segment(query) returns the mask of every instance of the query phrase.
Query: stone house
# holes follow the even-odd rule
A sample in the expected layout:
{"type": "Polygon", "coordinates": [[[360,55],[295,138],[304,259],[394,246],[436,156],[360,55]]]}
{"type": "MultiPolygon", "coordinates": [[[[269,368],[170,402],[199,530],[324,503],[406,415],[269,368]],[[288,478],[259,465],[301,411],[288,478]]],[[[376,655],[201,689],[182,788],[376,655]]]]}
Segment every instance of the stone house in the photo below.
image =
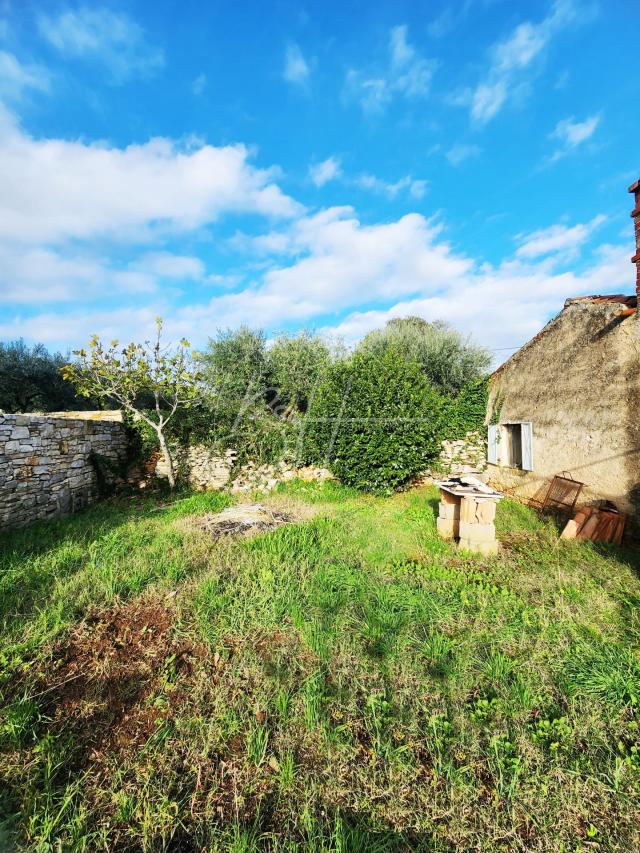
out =
{"type": "Polygon", "coordinates": [[[640,318],[637,311],[640,292],[640,180],[628,189],[635,194],[634,220],[636,239],[636,294],[567,298],[563,309],[540,332],[494,372],[491,378],[486,420],[488,431],[487,459],[490,482],[498,488],[523,499],[542,498],[553,476],[566,472],[585,485],[579,502],[606,498],[638,521],[640,514],[640,318]]]}

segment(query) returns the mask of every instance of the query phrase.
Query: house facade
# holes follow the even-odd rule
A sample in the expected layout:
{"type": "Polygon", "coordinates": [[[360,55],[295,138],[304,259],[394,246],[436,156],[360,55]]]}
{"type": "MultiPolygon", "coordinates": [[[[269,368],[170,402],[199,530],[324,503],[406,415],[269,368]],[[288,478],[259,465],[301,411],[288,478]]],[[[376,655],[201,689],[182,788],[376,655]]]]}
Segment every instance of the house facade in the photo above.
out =
{"type": "Polygon", "coordinates": [[[487,413],[489,479],[496,487],[523,499],[542,499],[554,475],[565,473],[585,484],[580,500],[607,499],[637,520],[640,516],[640,319],[638,315],[638,296],[640,292],[640,180],[629,189],[635,193],[634,217],[637,251],[632,260],[636,265],[636,294],[568,298],[562,311],[491,376],[487,413]]]}

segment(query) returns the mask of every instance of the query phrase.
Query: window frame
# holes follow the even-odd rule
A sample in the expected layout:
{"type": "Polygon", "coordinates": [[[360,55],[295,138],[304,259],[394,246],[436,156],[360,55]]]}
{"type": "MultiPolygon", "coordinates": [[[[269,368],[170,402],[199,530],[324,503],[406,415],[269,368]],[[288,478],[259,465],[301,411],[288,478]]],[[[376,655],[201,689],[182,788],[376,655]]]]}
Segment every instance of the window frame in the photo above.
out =
{"type": "Polygon", "coordinates": [[[534,470],[533,444],[533,421],[520,421],[510,420],[488,425],[487,442],[488,440],[487,457],[488,462],[499,467],[521,471],[530,472],[534,470]],[[505,459],[505,450],[508,446],[507,432],[506,427],[520,426],[520,433],[521,465],[514,465],[511,459],[505,459]]]}

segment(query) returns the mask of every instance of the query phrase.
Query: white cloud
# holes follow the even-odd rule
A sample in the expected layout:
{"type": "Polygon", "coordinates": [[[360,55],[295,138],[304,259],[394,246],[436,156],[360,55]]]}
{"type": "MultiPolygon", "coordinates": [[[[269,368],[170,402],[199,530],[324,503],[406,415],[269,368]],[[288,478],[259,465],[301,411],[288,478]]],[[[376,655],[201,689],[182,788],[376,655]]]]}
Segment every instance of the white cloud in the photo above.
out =
{"type": "Polygon", "coordinates": [[[425,196],[427,189],[427,182],[424,180],[414,179],[409,175],[405,176],[394,182],[390,182],[371,174],[364,173],[358,176],[354,179],[353,183],[360,188],[384,195],[394,199],[402,190],[408,190],[412,197],[419,200],[425,196]]]}
{"type": "Polygon", "coordinates": [[[581,122],[575,121],[573,116],[558,122],[554,130],[550,135],[550,138],[557,140],[561,143],[561,147],[557,149],[550,159],[552,163],[565,156],[572,150],[581,145],[592,137],[596,130],[600,122],[600,115],[594,115],[581,122]]]}
{"type": "Polygon", "coordinates": [[[297,44],[291,42],[286,49],[283,76],[286,81],[295,85],[305,87],[308,83],[310,75],[310,67],[297,44]]]}
{"type": "Polygon", "coordinates": [[[205,73],[201,73],[192,81],[191,85],[191,89],[192,93],[196,96],[203,94],[207,84],[207,77],[205,73]]]}
{"type": "Polygon", "coordinates": [[[140,294],[155,294],[159,288],[204,280],[206,269],[200,258],[163,252],[143,253],[131,261],[119,264],[92,249],[67,248],[55,249],[38,246],[26,248],[0,242],[0,305],[44,305],[75,302],[89,304],[108,296],[129,299],[140,294]]]}
{"type": "MultiPolygon", "coordinates": [[[[243,323],[275,330],[291,323],[324,325],[323,331],[354,339],[393,316],[417,314],[428,319],[444,319],[494,349],[519,345],[535,334],[570,295],[623,291],[632,287],[628,266],[629,245],[599,247],[589,265],[579,273],[561,263],[573,257],[602,220],[600,216],[582,226],[556,226],[520,237],[516,253],[497,265],[479,263],[454,251],[445,239],[441,228],[419,214],[409,214],[389,223],[366,225],[359,221],[352,208],[332,208],[301,217],[284,230],[264,235],[264,244],[278,245],[279,255],[243,289],[215,294],[210,300],[193,300],[186,306],[172,303],[168,289],[157,286],[145,298],[145,309],[117,310],[92,310],[90,305],[69,313],[45,311],[32,317],[17,315],[0,327],[0,337],[23,336],[53,345],[81,344],[91,332],[133,340],[142,337],[158,312],[167,318],[167,330],[172,337],[187,336],[198,346],[215,328],[243,323]]],[[[153,277],[153,255],[137,270],[131,264],[123,271],[153,277]]],[[[192,258],[175,262],[187,275],[200,273],[192,258]]],[[[67,271],[62,270],[59,281],[68,281],[67,271]]],[[[145,279],[136,282],[142,289],[145,279]]]]}
{"type": "Polygon", "coordinates": [[[41,34],[63,57],[99,62],[107,68],[112,81],[120,83],[134,76],[148,76],[158,71],[164,64],[164,55],[162,50],[147,43],[145,34],[141,27],[125,13],[119,13],[105,7],[83,6],[75,10],[65,10],[56,15],[41,15],[37,23],[41,34]]]}
{"type": "Polygon", "coordinates": [[[317,187],[321,187],[330,181],[335,179],[341,177],[342,173],[340,159],[332,156],[322,162],[312,165],[309,170],[309,175],[312,181],[317,187]]]}
{"type": "Polygon", "coordinates": [[[345,84],[346,97],[357,101],[365,112],[382,112],[396,95],[409,98],[425,97],[429,94],[432,78],[438,65],[436,61],[422,57],[408,41],[406,24],[392,27],[389,34],[388,63],[373,72],[351,69],[347,73],[345,84]]]}
{"type": "Polygon", "coordinates": [[[205,273],[204,263],[197,257],[178,255],[167,252],[157,252],[144,255],[134,263],[134,268],[163,278],[178,279],[201,279],[205,273]]]}
{"type": "Polygon", "coordinates": [[[477,145],[463,144],[454,144],[446,153],[447,160],[454,166],[458,166],[467,160],[480,156],[481,150],[477,145]]]}
{"type": "Polygon", "coordinates": [[[49,72],[40,65],[22,65],[14,55],[6,51],[0,50],[0,98],[7,100],[17,100],[28,90],[36,90],[45,91],[49,89],[50,77],[49,72]]]}
{"type": "Polygon", "coordinates": [[[439,15],[430,22],[427,27],[429,35],[433,38],[442,38],[451,32],[461,23],[465,20],[473,4],[474,0],[456,0],[456,3],[450,3],[443,8],[439,15]]]}
{"type": "Polygon", "coordinates": [[[497,115],[515,91],[521,88],[523,73],[544,53],[552,38],[578,16],[572,0],[555,0],[547,17],[537,23],[526,21],[516,26],[510,34],[491,48],[489,69],[484,77],[472,90],[457,97],[454,102],[468,106],[472,122],[483,126],[497,115]]]}
{"type": "Polygon", "coordinates": [[[519,257],[528,259],[551,255],[555,255],[557,259],[567,260],[577,256],[579,249],[583,246],[593,233],[606,219],[603,215],[598,215],[589,222],[580,224],[570,227],[562,224],[558,224],[523,235],[519,235],[516,239],[520,243],[515,254],[519,257]]]}
{"type": "Polygon", "coordinates": [[[480,124],[484,124],[496,115],[505,103],[507,96],[507,86],[505,80],[498,80],[494,83],[480,83],[472,95],[471,108],[471,116],[474,121],[480,124]]]}
{"type": "Polygon", "coordinates": [[[225,212],[244,212],[287,217],[300,212],[301,207],[275,184],[273,171],[255,168],[249,161],[249,152],[243,144],[219,147],[203,144],[191,146],[160,138],[122,148],[107,145],[59,140],[34,139],[15,126],[6,112],[0,121],[0,239],[21,242],[50,242],[106,236],[126,241],[140,240],[152,234],[192,230],[212,222],[225,212]]]}

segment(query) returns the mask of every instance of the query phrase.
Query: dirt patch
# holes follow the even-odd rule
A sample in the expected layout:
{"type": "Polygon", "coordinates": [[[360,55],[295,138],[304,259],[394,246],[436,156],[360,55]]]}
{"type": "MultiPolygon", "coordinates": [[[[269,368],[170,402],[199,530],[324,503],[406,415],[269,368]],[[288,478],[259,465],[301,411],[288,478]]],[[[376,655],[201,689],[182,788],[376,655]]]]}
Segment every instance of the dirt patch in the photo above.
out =
{"type": "MultiPolygon", "coordinates": [[[[38,673],[35,688],[45,715],[51,720],[52,730],[71,730],[77,745],[77,760],[97,759],[102,751],[134,750],[156,730],[166,712],[166,707],[155,707],[150,701],[164,683],[190,671],[195,660],[206,654],[206,649],[177,638],[173,627],[176,618],[175,607],[168,599],[145,597],[110,609],[92,613],[62,642],[54,646],[47,667],[38,673]]],[[[179,692],[173,701],[181,701],[179,692]]]]}
{"type": "Polygon", "coordinates": [[[215,539],[232,536],[240,536],[247,537],[270,531],[296,520],[292,515],[267,507],[262,504],[243,504],[229,507],[218,513],[205,515],[196,520],[195,524],[215,539]]]}

